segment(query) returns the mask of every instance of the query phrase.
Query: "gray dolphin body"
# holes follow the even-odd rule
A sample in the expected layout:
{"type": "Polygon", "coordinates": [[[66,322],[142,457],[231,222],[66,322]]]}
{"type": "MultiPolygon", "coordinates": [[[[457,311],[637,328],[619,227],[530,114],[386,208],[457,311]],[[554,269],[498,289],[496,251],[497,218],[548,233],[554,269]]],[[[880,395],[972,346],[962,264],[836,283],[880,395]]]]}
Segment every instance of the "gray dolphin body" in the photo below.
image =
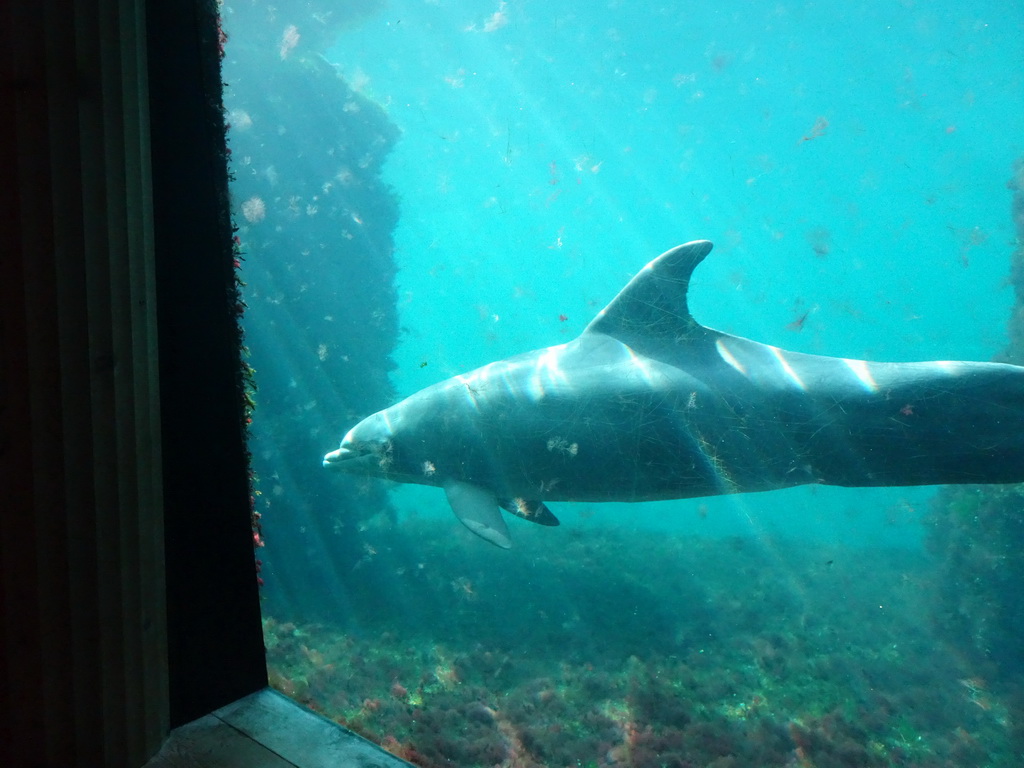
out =
{"type": "Polygon", "coordinates": [[[648,264],[574,341],[498,361],[424,389],[357,424],[322,462],[326,467],[403,482],[442,486],[456,515],[473,531],[503,548],[512,543],[499,508],[543,524],[558,524],[543,501],[645,501],[771,490],[812,483],[846,486],[893,486],[1024,482],[1024,367],[974,362],[877,363],[796,353],[712,330],[693,320],[686,306],[691,272],[713,248],[707,240],[674,247],[648,264]]]}

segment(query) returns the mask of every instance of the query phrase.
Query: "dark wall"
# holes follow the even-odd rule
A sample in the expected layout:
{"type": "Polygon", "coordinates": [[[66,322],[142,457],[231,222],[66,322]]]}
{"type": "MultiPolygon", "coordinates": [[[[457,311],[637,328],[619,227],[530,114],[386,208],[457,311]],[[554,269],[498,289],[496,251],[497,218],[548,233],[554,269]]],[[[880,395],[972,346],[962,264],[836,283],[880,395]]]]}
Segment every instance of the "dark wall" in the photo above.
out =
{"type": "Polygon", "coordinates": [[[0,4],[0,224],[0,528],[0,766],[139,766],[158,749],[168,730],[164,551],[150,167],[144,3],[32,2],[17,0],[0,4]]]}
{"type": "Polygon", "coordinates": [[[215,3],[201,0],[161,0],[149,3],[148,21],[154,205],[165,504],[171,725],[184,723],[265,685],[266,680],[251,526],[241,347],[227,187],[227,169],[221,99],[220,64],[221,42],[215,3]]]}

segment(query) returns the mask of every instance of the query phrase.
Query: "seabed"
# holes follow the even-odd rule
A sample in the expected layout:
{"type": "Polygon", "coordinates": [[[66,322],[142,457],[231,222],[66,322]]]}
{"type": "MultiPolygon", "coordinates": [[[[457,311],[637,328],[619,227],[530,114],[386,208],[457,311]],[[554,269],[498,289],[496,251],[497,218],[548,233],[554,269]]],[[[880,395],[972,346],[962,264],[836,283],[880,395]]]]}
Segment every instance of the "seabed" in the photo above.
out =
{"type": "Polygon", "coordinates": [[[516,528],[516,546],[505,560],[469,534],[452,536],[452,525],[415,521],[396,532],[396,545],[360,562],[361,579],[382,598],[379,618],[345,626],[270,616],[263,621],[271,683],[278,690],[417,766],[472,768],[714,767],[1017,766],[1018,726],[1010,715],[1021,694],[989,677],[993,669],[964,658],[935,629],[934,563],[921,551],[856,549],[798,542],[676,537],[652,532],[516,528]]]}

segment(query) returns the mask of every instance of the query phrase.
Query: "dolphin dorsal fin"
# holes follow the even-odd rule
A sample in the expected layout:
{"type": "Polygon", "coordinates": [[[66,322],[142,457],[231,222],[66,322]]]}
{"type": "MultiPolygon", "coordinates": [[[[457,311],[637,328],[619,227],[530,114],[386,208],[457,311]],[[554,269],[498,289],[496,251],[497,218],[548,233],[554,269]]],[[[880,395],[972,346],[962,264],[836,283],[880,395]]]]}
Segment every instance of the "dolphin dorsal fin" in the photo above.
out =
{"type": "Polygon", "coordinates": [[[670,249],[647,264],[594,319],[582,333],[602,333],[633,346],[640,340],[659,342],[672,341],[676,343],[702,328],[690,315],[687,302],[687,294],[692,273],[714,247],[708,240],[696,240],[670,249]]]}

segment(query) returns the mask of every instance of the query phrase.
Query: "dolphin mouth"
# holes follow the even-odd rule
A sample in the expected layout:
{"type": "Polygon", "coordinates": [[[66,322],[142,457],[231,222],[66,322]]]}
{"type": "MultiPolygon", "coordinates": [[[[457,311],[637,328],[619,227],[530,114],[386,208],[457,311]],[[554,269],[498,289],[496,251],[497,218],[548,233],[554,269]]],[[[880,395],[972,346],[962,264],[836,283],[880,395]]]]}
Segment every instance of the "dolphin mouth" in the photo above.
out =
{"type": "Polygon", "coordinates": [[[325,455],[322,464],[326,468],[343,471],[366,472],[380,465],[380,458],[372,450],[355,448],[344,444],[336,450],[325,455]]]}
{"type": "Polygon", "coordinates": [[[352,472],[375,475],[379,475],[388,468],[389,463],[373,446],[343,443],[338,449],[325,455],[322,462],[322,467],[338,471],[352,472]]]}
{"type": "Polygon", "coordinates": [[[342,463],[350,462],[358,457],[357,453],[343,446],[325,455],[322,463],[324,468],[341,468],[342,463]]]}

